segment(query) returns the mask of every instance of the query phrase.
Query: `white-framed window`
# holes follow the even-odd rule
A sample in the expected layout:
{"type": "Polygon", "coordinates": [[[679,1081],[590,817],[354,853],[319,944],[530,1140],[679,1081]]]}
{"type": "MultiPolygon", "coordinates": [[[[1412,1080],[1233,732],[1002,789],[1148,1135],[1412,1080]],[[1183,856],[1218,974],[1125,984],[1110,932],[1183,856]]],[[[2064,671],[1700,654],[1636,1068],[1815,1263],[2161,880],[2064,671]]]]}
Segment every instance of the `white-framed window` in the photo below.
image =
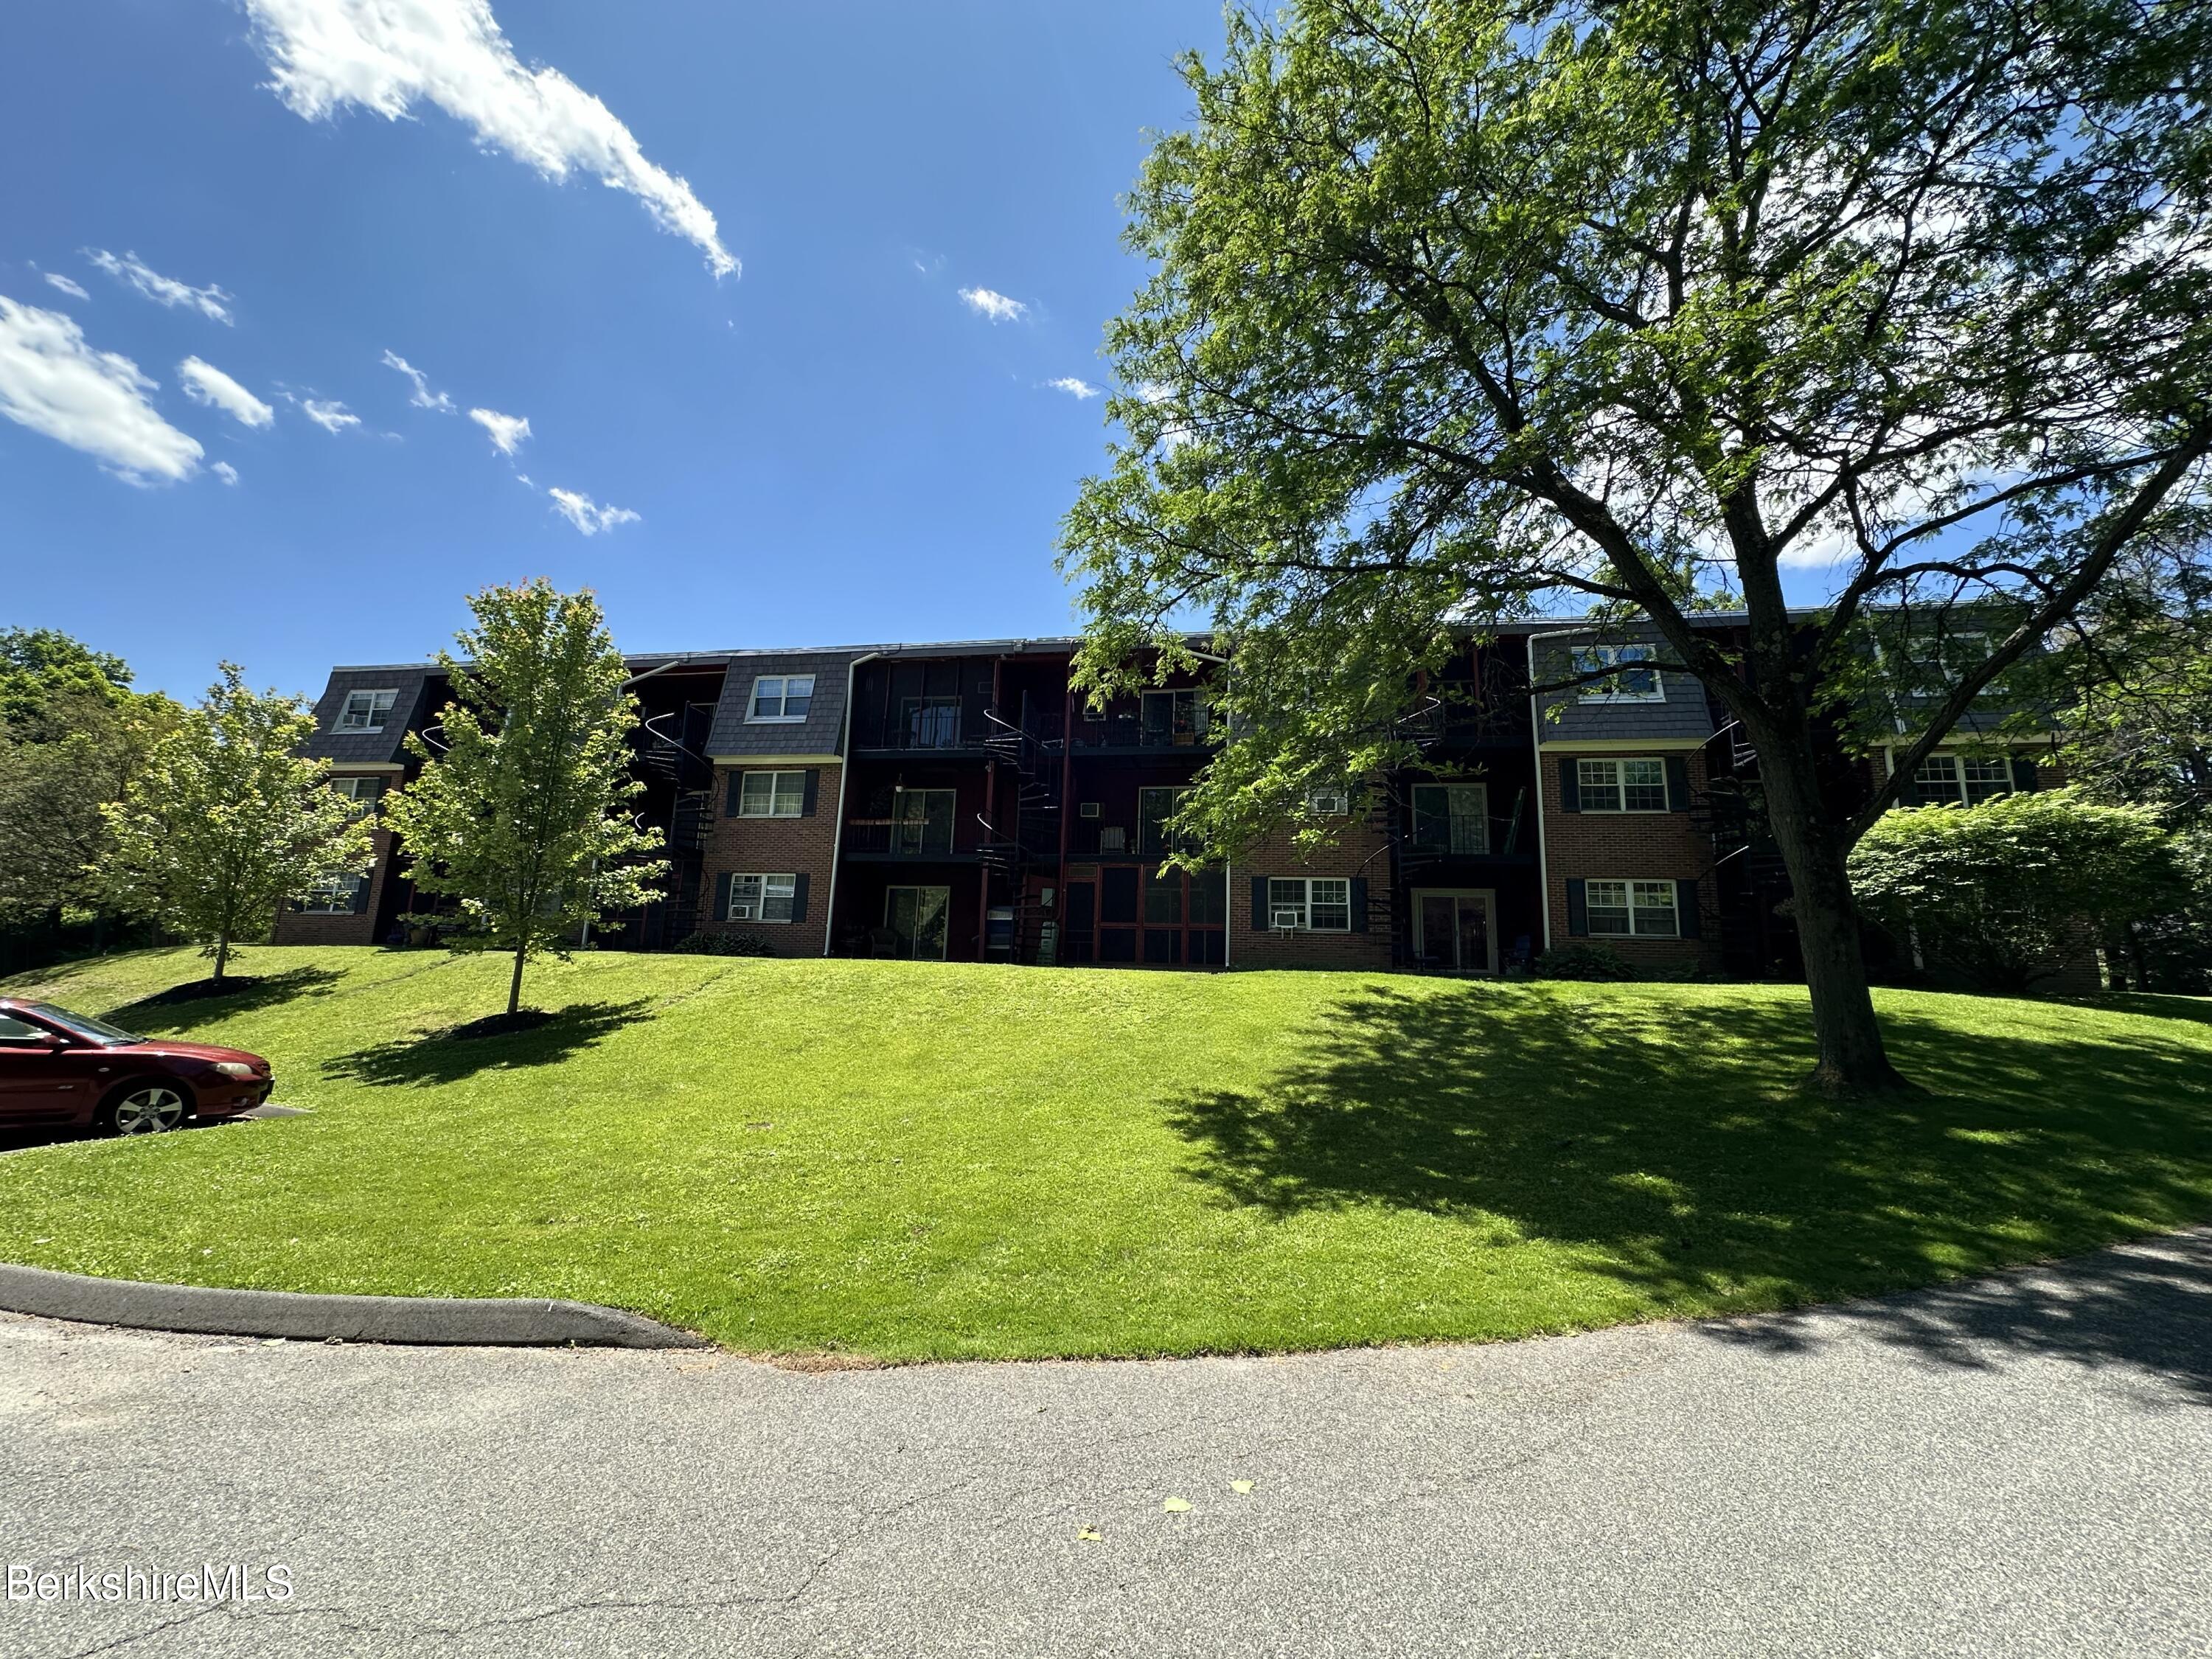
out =
{"type": "Polygon", "coordinates": [[[1909,693],[1940,696],[1989,657],[1990,646],[1985,631],[1966,630],[1909,639],[1898,648],[1903,669],[1904,689],[1909,693]]]}
{"type": "Polygon", "coordinates": [[[1584,889],[1588,933],[1595,937],[1680,938],[1676,884],[1673,881],[1609,880],[1586,880],[1584,889]]]}
{"type": "Polygon", "coordinates": [[[2014,790],[2014,783],[2008,757],[1936,754],[1924,758],[1914,775],[1915,791],[1922,802],[1975,805],[2014,790]]]}
{"type": "Polygon", "coordinates": [[[1348,787],[1341,786],[1329,786],[1310,789],[1307,794],[1307,809],[1310,814],[1318,817],[1347,816],[1351,809],[1351,795],[1348,787]]]}
{"type": "Polygon", "coordinates": [[[1485,855],[1489,850],[1486,785],[1477,783],[1416,785],[1413,791],[1414,844],[1419,850],[1462,855],[1485,855]]]}
{"type": "Polygon", "coordinates": [[[1269,878],[1267,926],[1308,931],[1349,932],[1352,925],[1349,878],[1269,878]]]}
{"type": "Polygon", "coordinates": [[[1645,645],[1577,647],[1572,653],[1575,672],[1579,675],[1617,668],[1621,671],[1609,678],[1588,682],[1579,689],[1580,702],[1663,702],[1663,680],[1657,668],[1632,666],[1656,661],[1654,647],[1645,645]]]}
{"type": "Polygon", "coordinates": [[[750,722],[799,722],[807,718],[815,684],[814,675],[796,675],[793,676],[762,676],[756,679],[747,719],[750,722]]]}
{"type": "Polygon", "coordinates": [[[338,719],[337,731],[346,733],[374,733],[381,732],[386,718],[396,701],[396,689],[354,690],[348,693],[338,719]]]}
{"type": "Polygon", "coordinates": [[[1578,806],[1584,812],[1665,812],[1668,808],[1665,762],[1657,758],[1620,759],[1580,759],[1577,763],[1578,806]]]}
{"type": "Polygon", "coordinates": [[[360,875],[341,874],[321,878],[302,896],[301,909],[307,915],[354,915],[356,898],[367,884],[367,878],[360,875]]]}
{"type": "Polygon", "coordinates": [[[328,780],[329,786],[334,793],[351,804],[353,817],[366,817],[374,812],[383,789],[384,780],[380,777],[366,775],[334,776],[328,780]]]}
{"type": "Polygon", "coordinates": [[[741,774],[738,817],[797,818],[804,814],[805,773],[802,771],[748,770],[741,774]]]}
{"type": "Polygon", "coordinates": [[[797,879],[795,873],[738,873],[732,878],[727,921],[767,923],[789,923],[793,919],[797,879]]]}

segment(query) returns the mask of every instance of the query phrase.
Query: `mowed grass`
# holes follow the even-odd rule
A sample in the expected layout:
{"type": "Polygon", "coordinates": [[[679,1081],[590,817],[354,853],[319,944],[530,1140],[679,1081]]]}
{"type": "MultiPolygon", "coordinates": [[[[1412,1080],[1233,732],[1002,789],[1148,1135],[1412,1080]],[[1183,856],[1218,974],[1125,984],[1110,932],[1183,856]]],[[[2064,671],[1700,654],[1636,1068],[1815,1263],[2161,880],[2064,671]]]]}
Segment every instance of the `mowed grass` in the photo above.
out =
{"type": "Polygon", "coordinates": [[[312,1115],[153,1138],[42,1145],[0,1158],[0,1259],[107,1276],[299,1290],[578,1298],[639,1310],[744,1350],[916,1358],[1258,1352],[1426,1339],[1500,1339],[1655,1316],[1759,1310],[1928,1282],[2212,1218],[2212,1003],[2139,997],[2093,1006],[1887,992],[1879,999],[1898,1060],[1926,1092],[1881,1109],[1834,1110],[1794,1091],[1810,1060],[1801,988],[1494,984],[1343,974],[1195,975],[597,954],[532,968],[526,998],[561,1017],[534,1033],[462,1042],[437,1033],[502,1006],[505,964],[425,953],[267,948],[244,964],[269,982],[216,1002],[132,1006],[205,969],[189,951],[145,952],[9,982],[142,1030],[240,1045],[274,1059],[282,1099],[312,1115]]]}

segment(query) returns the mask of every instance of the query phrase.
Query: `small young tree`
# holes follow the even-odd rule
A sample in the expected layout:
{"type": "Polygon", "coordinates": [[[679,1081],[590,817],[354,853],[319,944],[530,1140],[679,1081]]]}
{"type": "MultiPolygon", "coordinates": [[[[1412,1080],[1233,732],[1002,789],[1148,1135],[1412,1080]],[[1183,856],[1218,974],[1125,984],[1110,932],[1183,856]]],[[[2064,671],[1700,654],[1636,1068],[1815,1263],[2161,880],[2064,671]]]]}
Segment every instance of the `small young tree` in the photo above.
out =
{"type": "Polygon", "coordinates": [[[204,945],[214,962],[213,980],[222,981],[242,939],[264,939],[282,905],[324,879],[365,872],[374,858],[370,831],[327,784],[328,762],[302,758],[300,750],[315,732],[315,719],[303,698],[251,691],[236,664],[222,663],[220,680],[158,743],[119,800],[105,806],[110,841],[97,868],[99,886],[118,907],[151,915],[170,930],[204,945]]]}
{"type": "Polygon", "coordinates": [[[2115,941],[2137,920],[2169,910],[2185,894],[2171,840],[2154,813],[2143,807],[2094,805],[2072,789],[2003,796],[1972,808],[1937,806],[1888,811],[1863,836],[1851,854],[1850,875],[1863,909],[1899,939],[1916,942],[1923,956],[1993,990],[2016,992],[2062,969],[2093,940],[2115,941]]]}
{"type": "Polygon", "coordinates": [[[626,665],[589,591],[564,595],[540,578],[521,586],[493,586],[469,599],[476,626],[457,636],[466,658],[441,653],[457,699],[444,709],[440,744],[410,733],[408,748],[427,764],[416,781],[387,799],[386,818],[411,857],[410,875],[418,890],[459,899],[464,927],[447,940],[454,950],[512,951],[514,964],[507,1013],[518,1012],[525,966],[535,954],[566,955],[568,945],[603,913],[645,902],[668,866],[646,857],[662,845],[659,832],[639,827],[622,809],[641,787],[630,775],[628,737],[637,718],[626,665]]]}

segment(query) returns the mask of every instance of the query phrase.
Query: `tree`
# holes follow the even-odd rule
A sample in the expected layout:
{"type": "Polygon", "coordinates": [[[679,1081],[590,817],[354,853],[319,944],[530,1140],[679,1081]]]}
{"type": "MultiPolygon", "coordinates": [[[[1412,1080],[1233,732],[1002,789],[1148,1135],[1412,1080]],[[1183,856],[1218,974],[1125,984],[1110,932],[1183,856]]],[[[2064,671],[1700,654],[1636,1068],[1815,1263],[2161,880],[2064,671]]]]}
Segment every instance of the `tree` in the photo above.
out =
{"type": "Polygon", "coordinates": [[[93,650],[58,629],[0,629],[0,721],[16,728],[41,717],[53,699],[71,692],[83,693],[113,704],[126,699],[132,675],[123,658],[93,650]]]}
{"type": "Polygon", "coordinates": [[[236,664],[219,664],[220,679],[160,740],[119,800],[103,808],[111,841],[98,867],[99,886],[118,906],[152,915],[171,931],[203,945],[214,963],[213,981],[222,982],[240,939],[265,938],[281,906],[325,880],[365,872],[374,856],[369,829],[328,785],[329,762],[303,758],[300,752],[317,728],[306,699],[249,690],[236,664]]]}
{"type": "Polygon", "coordinates": [[[526,963],[546,951],[562,957],[586,925],[607,911],[645,902],[668,866],[646,857],[662,844],[659,831],[641,828],[622,808],[642,787],[629,773],[629,734],[638,717],[625,666],[589,591],[564,595],[540,578],[523,586],[492,586],[470,598],[476,626],[456,636],[466,657],[441,654],[457,699],[443,710],[441,745],[410,733],[407,745],[426,765],[416,781],[387,798],[386,818],[410,855],[410,875],[419,890],[459,899],[463,926],[447,940],[457,951],[510,951],[514,957],[507,1015],[518,1013],[526,963]]]}
{"type": "Polygon", "coordinates": [[[1970,808],[1944,805],[1890,811],[1869,830],[1853,849],[1850,872],[1860,902],[1894,937],[1990,990],[2015,993],[2063,969],[2094,942],[2117,944],[2136,921],[2169,911],[2187,892],[2172,842],[2154,813],[2142,807],[2094,805],[2071,789],[2002,796],[1970,808]]]}
{"type": "Polygon", "coordinates": [[[1232,850],[1312,777],[1409,761],[1393,730],[1417,670],[1440,664],[1457,629],[1579,604],[1651,619],[1672,664],[1697,675],[1755,747],[1770,824],[1792,882],[1819,1057],[1812,1083],[1837,1094],[1896,1086],[1870,1000],[1846,861],[1849,849],[1984,690],[2095,590],[2124,549],[2203,498],[2212,435],[2212,149],[2200,107],[2212,9],[2183,0],[1291,0],[1279,21],[1235,16],[1221,68],[1185,60],[1198,124],[1158,141],[1133,198],[1127,241],[1157,271],[1108,337],[1121,390],[1110,470],[1086,482],[1062,534],[1090,617],[1079,674],[1093,696],[1192,661],[1184,631],[1201,617],[1235,661],[1223,690],[1231,734],[1184,819],[1232,850]],[[1863,674],[1867,617],[1905,606],[1937,632],[1960,606],[2003,623],[1919,702],[1893,775],[1855,808],[1824,791],[1816,734],[1863,674]],[[1692,619],[1723,585],[1741,597],[1743,645],[1692,619]],[[1827,603],[1814,616],[1791,611],[1784,572],[1823,568],[1827,603]]]}
{"type": "Polygon", "coordinates": [[[93,873],[108,845],[109,830],[102,808],[120,799],[163,735],[174,729],[182,712],[167,696],[125,694],[121,700],[74,687],[49,696],[29,714],[0,727],[0,924],[18,922],[71,905],[96,903],[101,896],[93,873]]]}

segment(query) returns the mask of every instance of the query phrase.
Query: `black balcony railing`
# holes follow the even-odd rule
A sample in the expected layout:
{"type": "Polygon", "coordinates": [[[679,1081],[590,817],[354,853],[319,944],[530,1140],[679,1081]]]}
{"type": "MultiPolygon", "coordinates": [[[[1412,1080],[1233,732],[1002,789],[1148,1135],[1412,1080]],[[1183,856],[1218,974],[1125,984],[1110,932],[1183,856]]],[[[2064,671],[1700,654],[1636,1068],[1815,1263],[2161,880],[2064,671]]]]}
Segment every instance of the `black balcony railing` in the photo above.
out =
{"type": "Polygon", "coordinates": [[[844,848],[848,854],[919,858],[947,857],[957,852],[951,823],[912,818],[849,818],[845,823],[844,848]]]}
{"type": "Polygon", "coordinates": [[[1218,735],[1206,720],[1148,720],[1138,714],[1109,714],[1097,717],[1079,714],[1073,727],[1073,744],[1078,749],[1147,749],[1200,750],[1218,743],[1218,735]]]}

